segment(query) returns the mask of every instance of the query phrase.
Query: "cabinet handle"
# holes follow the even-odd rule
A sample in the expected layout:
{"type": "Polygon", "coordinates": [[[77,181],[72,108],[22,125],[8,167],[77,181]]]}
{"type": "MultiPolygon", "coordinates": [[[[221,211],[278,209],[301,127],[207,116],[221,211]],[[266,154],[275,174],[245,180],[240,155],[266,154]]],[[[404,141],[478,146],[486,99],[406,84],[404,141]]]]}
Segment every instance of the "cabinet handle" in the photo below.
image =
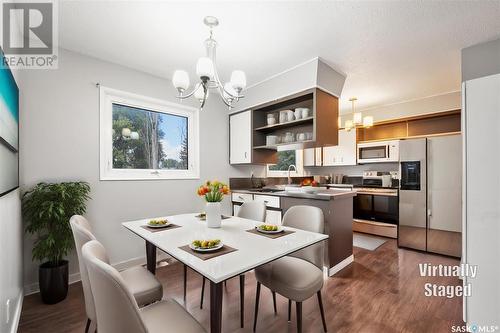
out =
{"type": "Polygon", "coordinates": [[[242,200],[243,202],[244,200],[244,198],[242,196],[238,196],[238,198],[242,200]]]}
{"type": "Polygon", "coordinates": [[[247,157],[247,152],[244,152],[244,156],[246,160],[247,157]]]}
{"type": "Polygon", "coordinates": [[[268,200],[266,200],[262,201],[266,204],[268,204],[268,200]]]}

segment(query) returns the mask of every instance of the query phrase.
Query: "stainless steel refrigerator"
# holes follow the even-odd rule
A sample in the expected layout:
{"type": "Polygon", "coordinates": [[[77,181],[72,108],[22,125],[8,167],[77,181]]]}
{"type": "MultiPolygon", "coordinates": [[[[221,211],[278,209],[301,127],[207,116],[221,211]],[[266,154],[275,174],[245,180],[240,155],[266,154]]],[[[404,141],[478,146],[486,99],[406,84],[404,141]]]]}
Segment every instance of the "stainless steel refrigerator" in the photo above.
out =
{"type": "Polygon", "coordinates": [[[400,140],[400,175],[399,212],[399,223],[398,246],[457,257],[461,257],[462,201],[461,187],[462,183],[462,141],[460,135],[449,135],[437,137],[400,140]]]}

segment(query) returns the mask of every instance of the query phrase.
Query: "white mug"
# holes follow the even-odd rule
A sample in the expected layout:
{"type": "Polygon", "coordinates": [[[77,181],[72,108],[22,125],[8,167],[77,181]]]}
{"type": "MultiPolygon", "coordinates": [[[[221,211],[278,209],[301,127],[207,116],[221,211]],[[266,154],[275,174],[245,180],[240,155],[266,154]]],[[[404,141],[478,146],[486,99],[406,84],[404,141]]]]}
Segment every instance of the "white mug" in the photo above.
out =
{"type": "Polygon", "coordinates": [[[297,120],[302,118],[302,110],[300,108],[296,108],[294,113],[295,115],[295,119],[297,119],[297,120]]]}
{"type": "Polygon", "coordinates": [[[267,123],[268,125],[272,125],[276,124],[276,119],[274,114],[268,114],[267,117],[267,123]]]}
{"type": "Polygon", "coordinates": [[[279,116],[279,121],[280,123],[284,123],[288,121],[287,119],[288,117],[288,111],[286,110],[282,110],[284,111],[280,111],[279,116]]]}
{"type": "Polygon", "coordinates": [[[294,116],[294,112],[290,110],[287,113],[287,120],[289,121],[293,121],[295,119],[294,116]]]}
{"type": "Polygon", "coordinates": [[[269,146],[274,145],[278,143],[278,137],[274,135],[270,135],[266,136],[266,145],[269,146]]]}
{"type": "Polygon", "coordinates": [[[299,141],[303,141],[306,140],[306,134],[304,133],[299,133],[297,136],[297,140],[299,141]]]}
{"type": "Polygon", "coordinates": [[[309,110],[310,112],[309,108],[303,108],[302,111],[302,118],[306,118],[309,117],[309,110]]]}

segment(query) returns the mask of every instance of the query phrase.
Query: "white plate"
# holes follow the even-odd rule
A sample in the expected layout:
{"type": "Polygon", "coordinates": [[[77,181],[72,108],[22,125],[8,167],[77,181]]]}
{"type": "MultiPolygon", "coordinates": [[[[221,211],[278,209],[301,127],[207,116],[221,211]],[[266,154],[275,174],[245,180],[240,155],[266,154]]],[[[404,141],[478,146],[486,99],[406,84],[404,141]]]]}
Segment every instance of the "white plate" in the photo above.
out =
{"type": "Polygon", "coordinates": [[[151,228],[162,228],[167,227],[171,224],[170,223],[168,220],[166,224],[158,225],[153,225],[149,224],[149,221],[146,225],[151,228]]]}
{"type": "Polygon", "coordinates": [[[222,248],[224,244],[221,242],[216,246],[211,248],[207,248],[207,249],[195,247],[191,242],[189,245],[189,247],[193,250],[199,252],[212,252],[218,250],[222,248]]]}
{"type": "Polygon", "coordinates": [[[263,230],[258,227],[256,227],[256,230],[259,232],[266,234],[274,234],[282,232],[285,230],[282,226],[278,226],[278,230],[274,231],[269,231],[263,230]]]}

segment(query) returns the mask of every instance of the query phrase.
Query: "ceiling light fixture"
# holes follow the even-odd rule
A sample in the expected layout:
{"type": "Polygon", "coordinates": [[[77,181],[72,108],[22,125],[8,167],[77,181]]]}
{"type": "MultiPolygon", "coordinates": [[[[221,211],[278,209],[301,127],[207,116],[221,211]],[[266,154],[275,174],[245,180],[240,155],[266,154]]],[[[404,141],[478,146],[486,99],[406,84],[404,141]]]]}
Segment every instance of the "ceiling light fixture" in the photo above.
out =
{"type": "Polygon", "coordinates": [[[349,131],[355,128],[369,128],[373,126],[374,120],[373,116],[367,116],[363,117],[361,112],[356,112],[355,109],[355,103],[358,99],[355,97],[353,97],[348,100],[352,103],[352,107],[353,119],[351,120],[346,120],[344,127],[347,131],[349,131]]]}
{"type": "Polygon", "coordinates": [[[212,16],[208,16],[204,18],[204,24],[209,27],[210,33],[209,38],[205,40],[205,44],[207,55],[198,59],[196,67],[196,73],[200,80],[195,86],[191,92],[186,92],[189,87],[189,76],[187,72],[183,70],[176,70],[171,81],[178,92],[177,98],[184,99],[194,96],[200,103],[200,110],[202,110],[209,95],[209,89],[217,89],[223,101],[231,110],[233,103],[244,97],[241,93],[246,88],[246,76],[244,72],[240,70],[234,70],[231,75],[230,81],[224,84],[220,80],[216,66],[216,51],[217,43],[213,37],[213,28],[218,26],[219,22],[217,18],[212,16]]]}

